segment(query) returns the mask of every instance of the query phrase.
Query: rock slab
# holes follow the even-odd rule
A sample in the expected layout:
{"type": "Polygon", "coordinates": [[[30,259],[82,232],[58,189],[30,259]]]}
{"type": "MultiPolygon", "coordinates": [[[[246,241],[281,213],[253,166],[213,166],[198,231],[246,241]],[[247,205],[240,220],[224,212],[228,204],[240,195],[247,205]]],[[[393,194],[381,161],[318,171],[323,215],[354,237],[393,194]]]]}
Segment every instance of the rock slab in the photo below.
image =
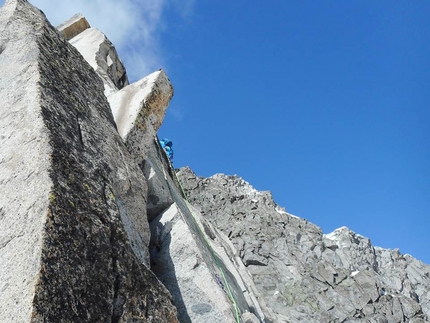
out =
{"type": "Polygon", "coordinates": [[[1,135],[0,178],[2,192],[0,199],[0,322],[177,322],[176,311],[169,293],[147,266],[149,262],[149,227],[146,217],[146,182],[139,167],[118,135],[109,105],[103,93],[103,84],[93,69],[72,46],[53,29],[40,11],[24,0],[8,0],[1,10],[0,63],[2,70],[0,78],[0,97],[3,104],[0,110],[1,135]]]}
{"type": "Polygon", "coordinates": [[[169,103],[173,96],[173,87],[164,71],[160,70],[153,73],[136,82],[131,84],[116,92],[108,96],[108,98],[119,133],[139,164],[142,163],[156,136],[156,133],[164,120],[165,112],[169,103]]]}
{"type": "Polygon", "coordinates": [[[89,23],[86,19],[82,14],[78,13],[63,23],[59,26],[57,28],[64,37],[68,40],[72,39],[74,37],[90,27],[89,23]]]}
{"type": "Polygon", "coordinates": [[[126,70],[114,46],[108,38],[98,29],[85,25],[86,19],[78,14],[63,24],[58,27],[61,33],[65,35],[67,40],[80,52],[85,59],[93,68],[101,78],[104,84],[104,91],[106,96],[115,92],[121,89],[129,84],[129,82],[126,70]],[[67,37],[67,34],[73,35],[73,37],[67,37]]]}

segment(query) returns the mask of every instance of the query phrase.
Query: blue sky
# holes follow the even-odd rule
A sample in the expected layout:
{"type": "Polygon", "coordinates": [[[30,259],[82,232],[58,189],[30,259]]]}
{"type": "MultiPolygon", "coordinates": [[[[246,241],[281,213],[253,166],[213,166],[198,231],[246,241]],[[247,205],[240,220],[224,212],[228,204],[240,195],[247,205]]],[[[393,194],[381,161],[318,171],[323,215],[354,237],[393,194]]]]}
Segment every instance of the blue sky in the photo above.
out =
{"type": "Polygon", "coordinates": [[[92,25],[104,31],[117,47],[133,82],[162,66],[167,72],[176,91],[159,134],[173,140],[175,153],[174,167],[189,166],[200,176],[209,176],[216,173],[237,174],[252,184],[257,190],[272,190],[275,201],[289,212],[317,224],[326,234],[343,225],[369,238],[374,245],[392,249],[396,248],[430,264],[430,141],[430,1],[287,1],[155,1],[112,0],[74,1],[35,0],[31,2],[41,8],[55,26],[77,12],[82,12],[92,25]]]}
{"type": "Polygon", "coordinates": [[[285,207],[288,212],[303,217],[320,226],[326,234],[343,225],[369,238],[378,247],[397,248],[430,264],[429,212],[430,208],[430,41],[430,1],[273,1],[269,4],[255,1],[203,1],[195,4],[191,21],[170,26],[163,36],[162,44],[168,51],[168,73],[176,89],[176,94],[160,134],[174,140],[175,166],[189,165],[199,175],[208,176],[214,173],[238,174],[259,190],[271,190],[277,203],[285,207]]]}

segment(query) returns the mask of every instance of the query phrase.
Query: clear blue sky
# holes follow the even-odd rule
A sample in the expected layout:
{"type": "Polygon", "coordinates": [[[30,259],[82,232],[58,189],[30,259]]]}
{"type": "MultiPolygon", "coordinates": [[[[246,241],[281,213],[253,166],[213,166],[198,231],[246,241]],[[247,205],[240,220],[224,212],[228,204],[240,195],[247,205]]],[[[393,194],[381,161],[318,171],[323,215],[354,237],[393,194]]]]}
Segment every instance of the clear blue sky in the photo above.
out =
{"type": "Polygon", "coordinates": [[[276,201],[289,212],[307,219],[321,227],[325,234],[343,225],[371,239],[374,245],[389,248],[400,248],[401,253],[409,253],[430,265],[430,1],[303,1],[204,1],[196,3],[193,19],[187,24],[171,24],[163,35],[162,44],[170,54],[168,72],[177,92],[160,134],[174,141],[175,166],[189,165],[198,175],[208,176],[214,173],[238,174],[259,190],[271,190],[276,201]]]}
{"type": "MultiPolygon", "coordinates": [[[[369,238],[374,245],[392,249],[397,247],[430,265],[430,1],[265,1],[161,1],[151,0],[139,19],[131,15],[122,20],[117,9],[113,10],[121,23],[113,23],[96,9],[85,7],[85,1],[69,1],[33,0],[56,25],[80,10],[92,24],[106,32],[117,46],[133,81],[141,77],[138,72],[161,68],[166,70],[175,88],[175,94],[159,135],[173,140],[175,153],[174,165],[178,167],[188,165],[200,176],[209,176],[215,173],[237,174],[252,184],[257,190],[272,190],[275,201],[289,212],[317,224],[326,234],[343,225],[369,238]],[[117,34],[123,25],[124,34],[117,34]]],[[[112,0],[95,1],[91,4],[101,3],[109,18],[109,7],[115,8],[112,0]]],[[[132,0],[123,0],[133,8],[143,6],[132,0]]]]}

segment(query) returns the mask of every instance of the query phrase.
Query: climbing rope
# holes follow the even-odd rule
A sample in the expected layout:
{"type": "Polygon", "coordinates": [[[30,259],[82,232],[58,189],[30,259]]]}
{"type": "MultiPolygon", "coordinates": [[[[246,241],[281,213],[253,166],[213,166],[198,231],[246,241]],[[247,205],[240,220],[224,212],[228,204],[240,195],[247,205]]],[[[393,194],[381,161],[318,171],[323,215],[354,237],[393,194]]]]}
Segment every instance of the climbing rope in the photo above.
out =
{"type": "MultiPolygon", "coordinates": [[[[197,218],[193,211],[193,209],[191,205],[180,181],[177,175],[169,158],[166,158],[172,170],[173,168],[173,180],[177,182],[182,195],[186,203],[185,203],[188,210],[192,216],[194,223],[203,239],[220,273],[225,287],[227,291],[226,292],[233,307],[236,321],[236,323],[240,323],[240,316],[238,307],[230,286],[221,265],[219,258],[216,253],[206,235],[198,223],[197,218]]],[[[167,175],[164,173],[165,177],[167,175]]],[[[166,151],[165,153],[167,157],[166,151]]],[[[157,140],[158,142],[158,136],[157,140]]]]}
{"type": "MultiPolygon", "coordinates": [[[[215,250],[212,247],[206,235],[200,227],[198,223],[195,215],[189,202],[187,198],[185,197],[186,204],[188,209],[192,215],[199,232],[203,237],[206,244],[217,267],[221,274],[222,279],[227,290],[226,292],[233,306],[237,323],[241,323],[240,322],[239,310],[236,301],[234,297],[230,286],[224,272],[220,263],[219,258],[216,254],[215,250]]],[[[183,192],[183,189],[178,178],[178,182],[183,192]]]]}

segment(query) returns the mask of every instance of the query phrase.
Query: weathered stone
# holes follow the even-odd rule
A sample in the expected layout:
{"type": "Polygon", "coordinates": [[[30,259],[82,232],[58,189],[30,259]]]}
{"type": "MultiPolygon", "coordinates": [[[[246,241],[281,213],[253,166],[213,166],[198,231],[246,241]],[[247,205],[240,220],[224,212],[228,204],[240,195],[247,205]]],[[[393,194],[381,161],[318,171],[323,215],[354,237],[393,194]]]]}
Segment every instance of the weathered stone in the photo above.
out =
{"type": "Polygon", "coordinates": [[[70,43],[80,52],[85,59],[94,69],[104,82],[104,93],[107,96],[121,89],[129,84],[126,70],[113,45],[105,35],[100,31],[98,29],[89,27],[82,30],[81,29],[76,29],[76,32],[80,30],[74,37],[70,39],[70,43]]]}
{"type": "Polygon", "coordinates": [[[152,144],[157,132],[163,121],[167,107],[173,95],[173,88],[164,71],[160,70],[149,75],[141,80],[127,86],[121,90],[109,96],[108,98],[119,133],[129,149],[139,163],[144,161],[146,153],[152,144]]]}
{"type": "Polygon", "coordinates": [[[38,47],[34,41],[28,42],[27,38],[18,35],[32,32],[31,26],[20,22],[26,18],[14,13],[24,9],[15,2],[8,1],[0,10],[0,64],[1,68],[0,81],[0,99],[2,103],[0,110],[0,144],[2,148],[0,154],[0,183],[1,187],[0,206],[0,322],[22,322],[30,320],[35,285],[40,267],[40,258],[43,240],[42,232],[45,222],[45,215],[48,209],[52,182],[49,175],[50,167],[47,160],[53,150],[48,143],[48,134],[40,112],[40,107],[35,98],[38,92],[38,70],[37,63],[38,47]],[[8,27],[8,22],[16,28],[8,27]]]}
{"type": "Polygon", "coordinates": [[[64,37],[68,40],[72,39],[74,37],[90,27],[89,23],[86,19],[82,14],[78,13],[57,27],[57,28],[64,37]]]}
{"type": "Polygon", "coordinates": [[[53,30],[41,12],[24,0],[8,0],[0,12],[0,64],[2,71],[0,78],[0,97],[2,104],[0,111],[1,136],[0,179],[2,190],[0,197],[0,322],[177,322],[175,309],[171,302],[171,296],[145,264],[149,259],[149,228],[146,218],[146,183],[137,164],[127,150],[116,130],[108,102],[103,94],[103,84],[90,66],[82,60],[81,55],[53,30]]]}
{"type": "Polygon", "coordinates": [[[0,14],[0,64],[2,71],[0,78],[0,127],[5,130],[0,136],[2,150],[0,157],[0,322],[177,322],[175,304],[181,322],[326,322],[429,322],[430,306],[430,267],[399,251],[374,248],[369,240],[344,227],[325,235],[312,223],[287,213],[274,202],[270,192],[259,192],[239,177],[218,174],[207,179],[198,177],[188,169],[180,170],[179,177],[194,207],[184,200],[171,164],[154,139],[173,93],[172,86],[162,70],[128,86],[125,70],[113,46],[100,31],[90,27],[83,16],[76,16],[60,28],[87,60],[91,65],[84,63],[80,54],[52,29],[40,12],[23,0],[8,0],[0,14]],[[149,231],[147,217],[151,219],[151,267],[173,296],[173,300],[166,289],[149,269],[149,231]]]}
{"type": "Polygon", "coordinates": [[[244,323],[260,323],[260,321],[254,314],[247,312],[243,314],[242,314],[241,318],[244,323]]]}
{"type": "Polygon", "coordinates": [[[402,310],[403,313],[405,317],[409,319],[414,317],[421,312],[421,308],[419,304],[410,298],[402,297],[400,301],[401,302],[402,310]]]}
{"type": "Polygon", "coordinates": [[[235,322],[231,309],[231,304],[225,296],[225,291],[221,288],[209,269],[192,234],[175,204],[151,222],[154,242],[154,256],[152,260],[152,270],[156,272],[158,277],[171,292],[177,309],[180,322],[235,322]]]}
{"type": "Polygon", "coordinates": [[[396,297],[395,296],[392,300],[392,312],[393,320],[396,322],[402,322],[404,319],[404,314],[402,308],[400,299],[396,297]]]}
{"type": "Polygon", "coordinates": [[[147,212],[149,221],[150,221],[169,207],[174,201],[168,184],[165,177],[169,171],[169,164],[167,158],[165,158],[164,153],[160,148],[155,139],[147,152],[146,151],[147,158],[146,158],[142,168],[148,184],[148,193],[147,212]],[[160,179],[160,173],[155,170],[155,166],[161,168],[163,176],[160,179]]]}
{"type": "Polygon", "coordinates": [[[184,200],[180,190],[175,183],[176,177],[163,151],[159,145],[154,145],[155,152],[149,153],[144,165],[149,164],[162,185],[168,188],[172,198],[175,203],[151,222],[152,239],[151,244],[151,256],[152,269],[171,292],[178,310],[178,315],[181,322],[236,322],[235,317],[244,312],[252,312],[265,322],[275,322],[274,315],[265,305],[253,284],[251,277],[239,259],[238,254],[228,239],[224,235],[202,219],[199,211],[193,208],[184,200]],[[236,310],[231,304],[230,291],[234,295],[236,310]]]}
{"type": "Polygon", "coordinates": [[[379,298],[381,295],[378,286],[377,278],[374,273],[368,270],[364,271],[361,271],[352,276],[355,281],[360,286],[363,291],[363,293],[369,297],[372,302],[376,302],[379,298]]]}
{"type": "Polygon", "coordinates": [[[258,192],[237,176],[227,176],[220,174],[207,178],[198,177],[188,168],[183,168],[177,173],[190,201],[214,227],[220,230],[228,236],[239,253],[241,260],[251,274],[257,289],[278,319],[282,316],[290,318],[292,322],[300,321],[319,322],[355,322],[359,321],[384,322],[395,322],[402,318],[405,323],[414,318],[429,321],[427,314],[430,309],[428,300],[430,287],[428,271],[429,267],[409,256],[403,256],[397,252],[372,247],[370,240],[355,233],[344,226],[330,234],[323,235],[320,229],[307,221],[286,213],[281,207],[277,206],[268,192],[258,192]]]}

